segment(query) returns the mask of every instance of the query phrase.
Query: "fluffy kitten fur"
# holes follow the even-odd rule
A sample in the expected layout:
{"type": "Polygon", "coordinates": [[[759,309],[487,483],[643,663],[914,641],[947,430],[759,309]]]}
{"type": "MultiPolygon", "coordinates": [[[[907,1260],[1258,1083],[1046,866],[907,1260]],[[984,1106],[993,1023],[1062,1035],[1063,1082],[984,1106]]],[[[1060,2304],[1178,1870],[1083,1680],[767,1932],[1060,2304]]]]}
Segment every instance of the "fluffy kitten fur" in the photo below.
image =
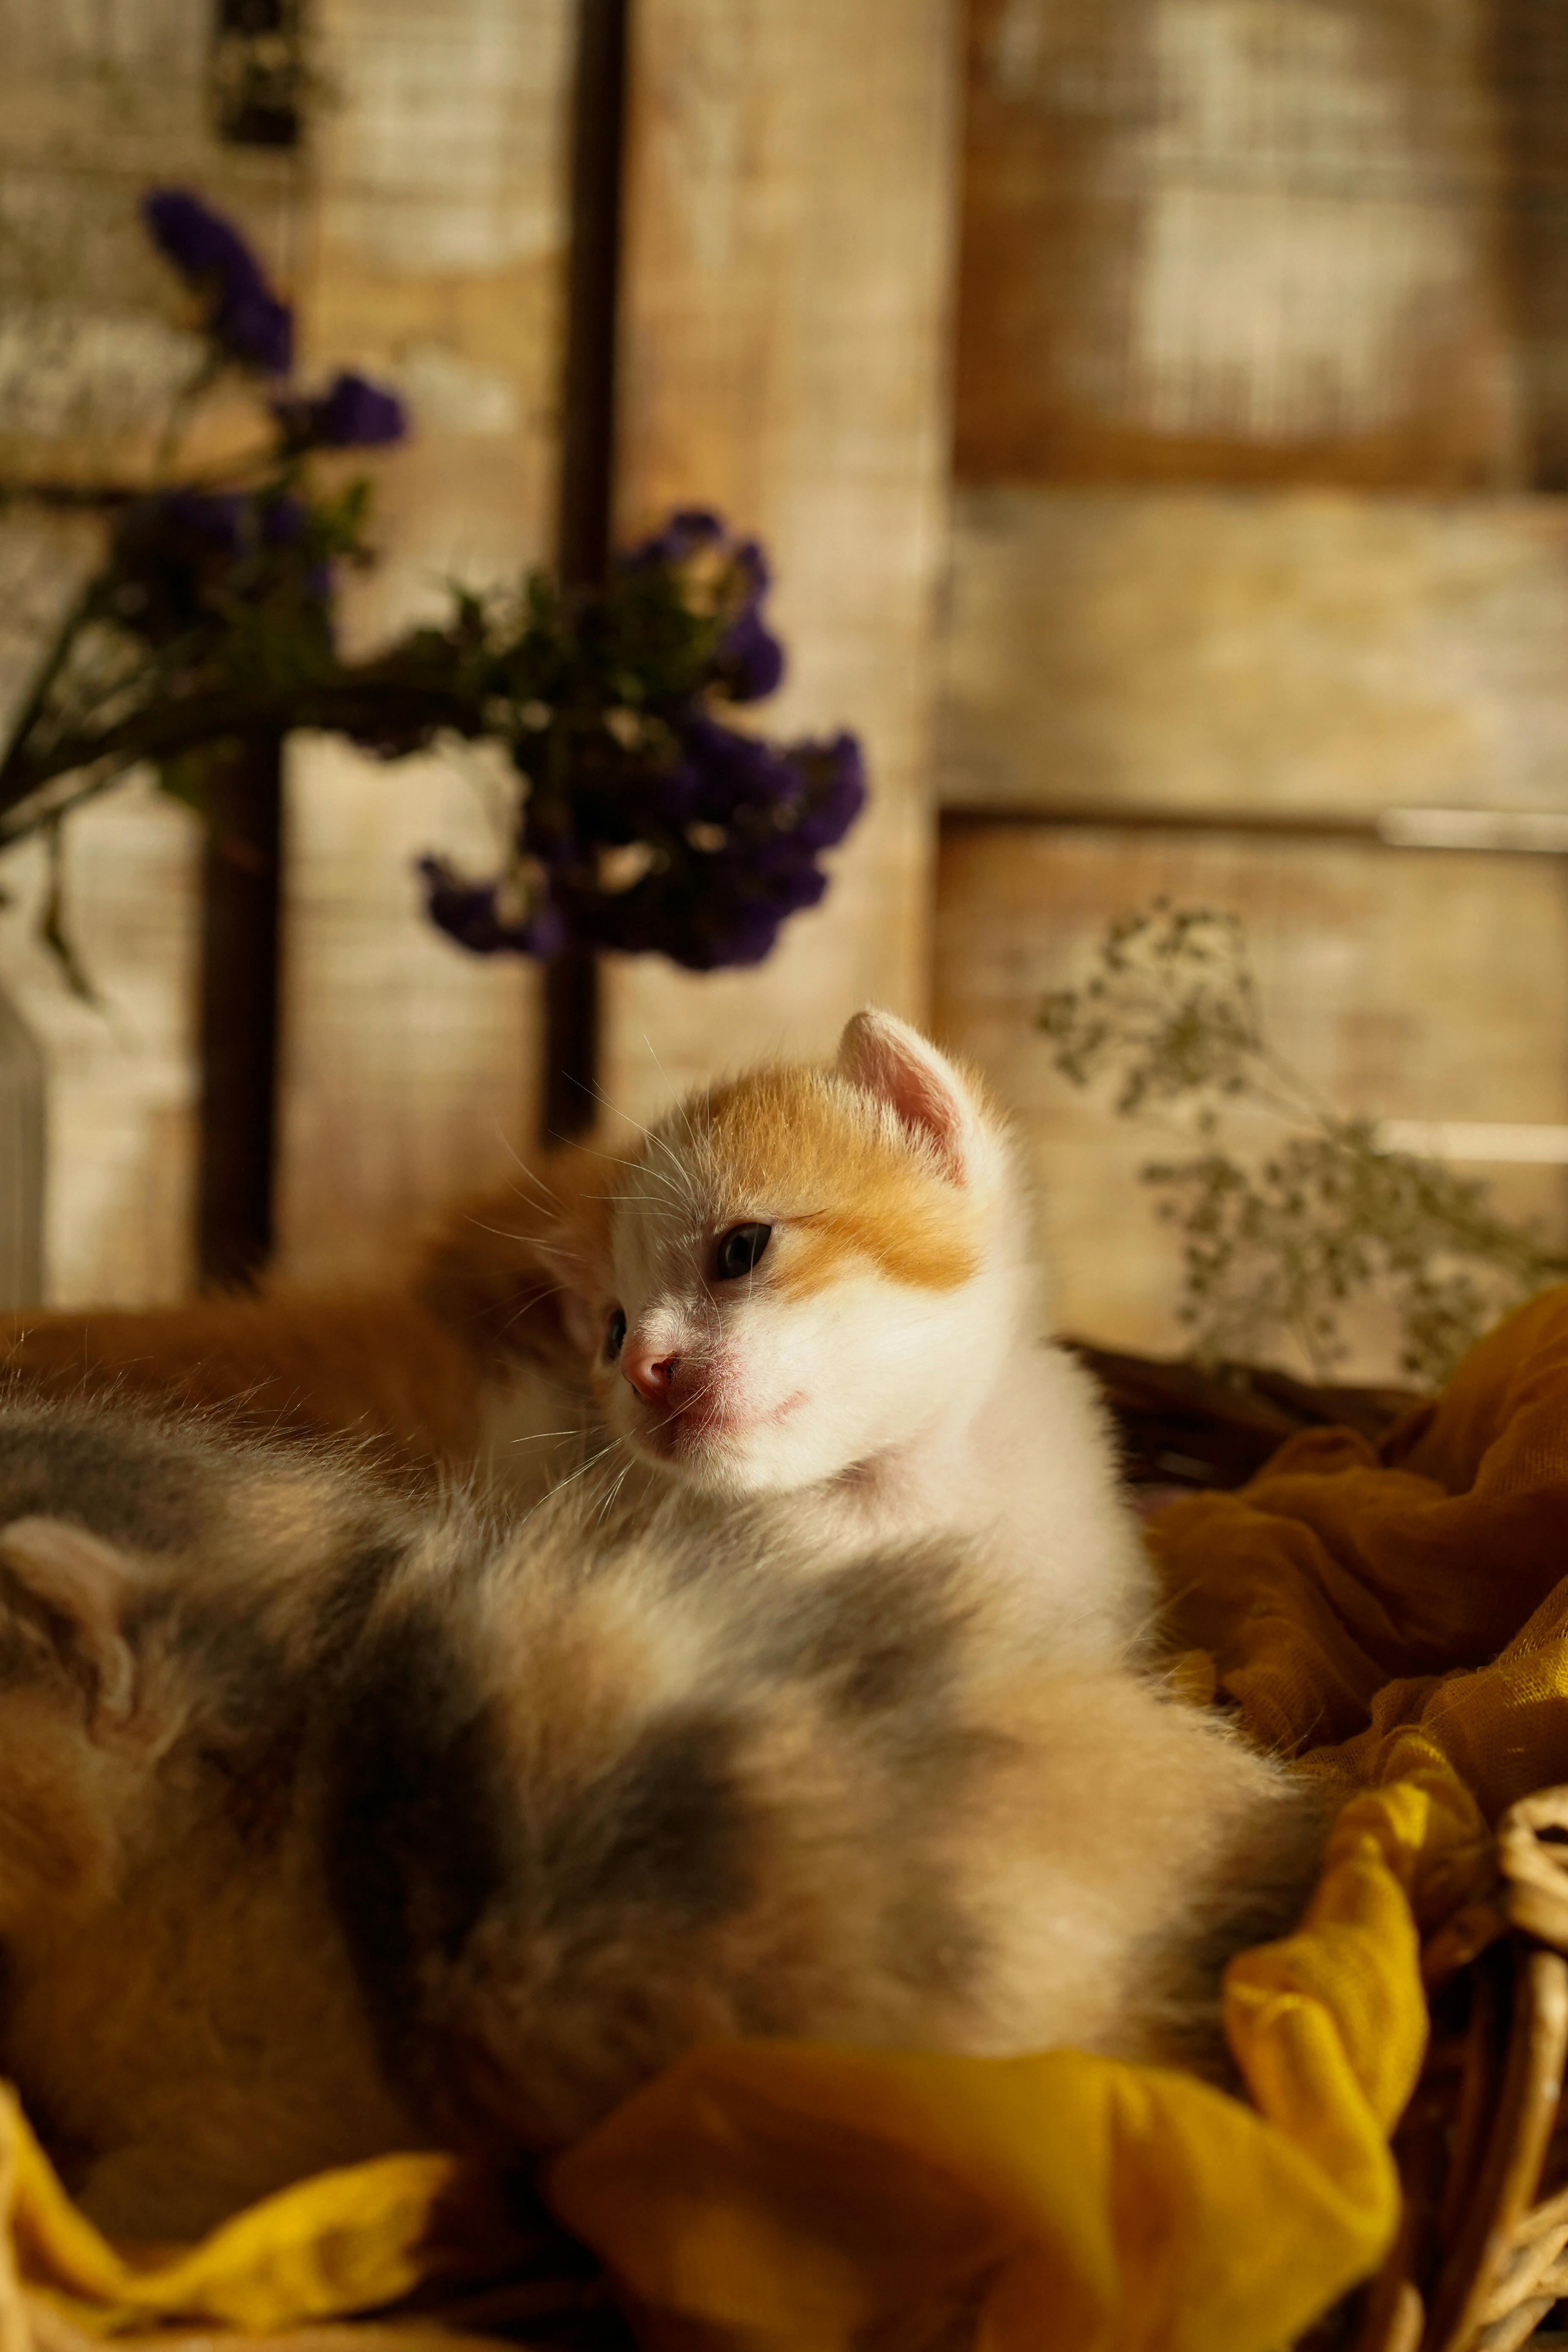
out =
{"type": "Polygon", "coordinates": [[[559,1258],[602,1420],[633,1458],[668,1484],[724,1501],[763,1494],[793,1496],[802,1541],[859,1548],[949,1531],[983,1549],[998,1583],[1012,1588],[1020,1623],[1067,1658],[1118,1655],[1152,1620],[1152,1576],[1130,1509],[1119,1491],[1107,1417],[1087,1372],[1047,1339],[1031,1204],[1012,1137],[974,1079],[892,1015],[867,1010],[850,1020],[831,1066],[764,1066],[687,1098],[565,1220],[559,1258]]]}
{"type": "Polygon", "coordinates": [[[697,1541],[679,1507],[598,1524],[564,1496],[505,1540],[464,1507],[419,1512],[349,1467],[106,1412],[26,1408],[0,1415],[0,2054],[88,2210],[121,2234],[181,2236],[315,2167],[421,2142],[511,2158],[568,2143],[691,2043],[738,2032],[997,2053],[1067,2042],[1139,2058],[1194,2054],[1222,2068],[1215,1991],[1224,1954],[1293,1921],[1320,1843],[1314,1800],[1278,1769],[1128,1670],[1074,1671],[1018,1656],[959,1547],[901,1547],[831,1565],[783,1541],[772,1506],[749,1506],[697,1541]]]}
{"type": "Polygon", "coordinates": [[[561,1200],[601,1181],[598,1161],[568,1150],[521,1174],[516,1186],[461,1204],[375,1289],[310,1292],[271,1286],[258,1296],[213,1296],[169,1308],[37,1310],[0,1319],[0,1364],[16,1391],[62,1402],[116,1397],[156,1409],[221,1410],[233,1430],[283,1442],[350,1436],[363,1448],[367,1463],[403,1486],[476,1479],[524,1504],[538,1500],[579,1459],[593,1411],[582,1349],[565,1328],[551,1247],[561,1200]]]}
{"type": "Polygon", "coordinates": [[[45,1397],[123,1394],[163,1405],[224,1406],[260,1434],[354,1433],[384,1469],[479,1478],[515,1501],[533,1502],[613,1435],[612,1475],[637,1465],[628,1485],[729,1501],[765,1491],[795,1495],[801,1540],[856,1547],[949,1528],[985,1546],[1031,1627],[1084,1656],[1112,1653],[1152,1616],[1150,1570],[1130,1514],[1118,1495],[1106,1418],[1088,1374],[1046,1338],[1028,1193],[1009,1134],[974,1081],[892,1016],[866,1011],[849,1023],[831,1066],[763,1066],[687,1099],[624,1154],[568,1150],[453,1216],[421,1251],[407,1279],[383,1293],[218,1299],[138,1314],[60,1314],[16,1319],[7,1359],[14,1379],[45,1397]],[[717,1279],[714,1253],[726,1230],[767,1226],[767,1250],[743,1280],[717,1279]],[[626,1343],[613,1361],[604,1347],[610,1315],[626,1315],[626,1343]]]}

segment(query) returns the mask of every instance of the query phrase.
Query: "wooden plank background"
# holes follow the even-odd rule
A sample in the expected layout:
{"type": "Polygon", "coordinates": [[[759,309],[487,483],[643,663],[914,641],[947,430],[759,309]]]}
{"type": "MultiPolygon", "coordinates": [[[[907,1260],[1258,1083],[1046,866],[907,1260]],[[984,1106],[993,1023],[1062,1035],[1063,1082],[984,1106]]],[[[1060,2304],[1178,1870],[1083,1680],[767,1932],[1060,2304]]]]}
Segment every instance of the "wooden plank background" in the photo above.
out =
{"type": "Polygon", "coordinates": [[[931,673],[945,520],[949,310],[957,141],[957,22],[948,0],[644,0],[634,13],[617,461],[619,536],[629,538],[679,504],[711,504],[766,542],[779,579],[773,607],[793,662],[784,690],[756,715],[770,732],[822,732],[850,725],[865,740],[874,796],[870,811],[835,860],[825,906],[789,923],[776,954],[759,971],[697,980],[653,960],[609,962],[604,1088],[616,1108],[641,1117],[677,1087],[764,1051],[826,1051],[849,1011],[868,999],[919,1015],[927,1003],[931,673]]]}
{"type": "Polygon", "coordinates": [[[970,18],[956,449],[960,477],[972,481],[1208,479],[1473,487],[1522,480],[1528,430],[1493,47],[1495,8],[1482,0],[973,0],[970,18]]]}
{"type": "MultiPolygon", "coordinates": [[[[574,13],[571,0],[325,0],[319,32],[339,96],[318,124],[313,235],[303,303],[309,352],[315,365],[354,363],[400,385],[414,418],[413,439],[377,470],[384,562],[344,596],[344,638],[365,646],[444,606],[446,583],[509,584],[553,554],[567,207],[567,143],[574,13]]],[[[299,739],[289,753],[279,1261],[289,1275],[320,1280],[374,1272],[423,1218],[469,1189],[500,1181],[533,1133],[539,1035],[537,970],[514,959],[476,960],[435,932],[421,913],[414,859],[434,849],[479,875],[497,865],[504,796],[492,768],[459,751],[386,766],[337,741],[299,739]]]]}
{"type": "Polygon", "coordinates": [[[1161,803],[1367,812],[1402,804],[1561,807],[1568,776],[1568,711],[1562,650],[1568,638],[1568,515],[1554,499],[1369,497],[1348,491],[1025,488],[964,490],[957,500],[943,681],[940,789],[944,804],[1161,803]]]}
{"type": "MultiPolygon", "coordinates": [[[[47,0],[2,0],[0,19],[0,473],[9,479],[85,483],[137,478],[195,347],[181,322],[182,297],[141,230],[137,207],[142,190],[159,181],[193,183],[240,221],[274,275],[289,283],[300,244],[300,162],[290,155],[221,148],[210,129],[205,79],[212,20],[200,0],[124,0],[95,11],[63,10],[47,0]]],[[[44,1288],[51,1303],[155,1301],[182,1296],[194,1276],[191,1229],[196,1082],[192,993],[196,939],[197,840],[190,814],[139,781],[87,813],[68,834],[69,906],[99,1006],[75,999],[35,935],[47,882],[40,851],[31,845],[5,859],[0,877],[11,902],[0,914],[0,977],[30,1026],[46,1061],[47,1135],[44,1288]]],[[[72,581],[95,561],[98,524],[44,516],[25,505],[0,513],[0,697],[12,708],[72,581]]],[[[205,450],[252,426],[252,403],[241,393],[221,404],[205,450]]]]}
{"type": "MultiPolygon", "coordinates": [[[[936,939],[935,1028],[944,1043],[973,1059],[1019,1119],[1038,1178],[1064,1323],[1107,1344],[1173,1351],[1185,1343],[1173,1317],[1180,1286],[1180,1241],[1155,1221],[1153,1200],[1137,1175],[1148,1160],[1184,1156],[1183,1136],[1173,1124],[1118,1118],[1108,1087],[1086,1095],[1057,1073],[1035,1018],[1046,992],[1083,981],[1108,921],[1163,894],[1176,907],[1208,907],[1238,915],[1249,933],[1265,1032],[1279,1054],[1338,1108],[1382,1118],[1568,1123],[1568,895],[1559,860],[1408,853],[1348,845],[1056,829],[1041,824],[975,826],[958,820],[943,830],[936,939]]],[[[1561,1168],[1488,1169],[1500,1207],[1561,1229],[1566,1202],[1561,1168]]],[[[1387,1377],[1395,1370],[1391,1323],[1373,1315],[1357,1324],[1351,1376],[1387,1377]]],[[[1245,1153],[1267,1145],[1273,1123],[1242,1119],[1236,1128],[1245,1153]]],[[[1274,1355],[1303,1372],[1310,1368],[1282,1344],[1274,1355]]]]}

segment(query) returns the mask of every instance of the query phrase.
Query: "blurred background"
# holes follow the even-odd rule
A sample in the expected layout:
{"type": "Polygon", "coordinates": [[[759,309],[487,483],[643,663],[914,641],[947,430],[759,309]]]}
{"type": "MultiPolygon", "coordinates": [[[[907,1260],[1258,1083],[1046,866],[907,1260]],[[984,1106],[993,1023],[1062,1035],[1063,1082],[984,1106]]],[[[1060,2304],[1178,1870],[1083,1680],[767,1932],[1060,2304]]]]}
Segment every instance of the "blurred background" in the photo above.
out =
{"type": "MultiPolygon", "coordinates": [[[[1568,26],[1560,0],[0,0],[0,680],[13,724],[127,494],[156,467],[155,423],[194,365],[191,334],[138,214],[149,186],[192,188],[238,226],[294,310],[299,369],[355,368],[397,393],[410,429],[375,461],[374,568],[345,572],[335,600],[339,644],[360,653],[534,564],[584,572],[679,507],[712,508],[767,546],[788,670],[767,728],[860,737],[871,799],[830,866],[831,887],[758,967],[699,975],[653,954],[539,961],[468,953],[426,919],[414,861],[493,862],[486,747],[442,743],[391,763],[306,726],[287,732],[275,792],[202,814],[139,772],[82,806],[60,838],[71,938],[93,994],[74,992],[44,933],[61,869],[36,828],[0,857],[0,1269],[10,1303],[155,1303],[269,1265],[305,1280],[371,1276],[420,1219],[599,1105],[641,1118],[690,1081],[765,1051],[826,1052],[847,1013],[870,999],[929,1024],[1018,1111],[1039,1162],[1066,1323],[1116,1347],[1176,1349],[1181,1248],[1138,1180],[1150,1136],[1061,1076],[1037,1018],[1045,995],[1079,981],[1108,921],[1160,898],[1243,918],[1270,1039],[1321,1097],[1490,1186],[1500,1210],[1561,1234],[1568,1133],[1568,26]]],[[[1349,1368],[1389,1370],[1387,1330],[1367,1327],[1349,1368]]],[[[216,464],[227,428],[221,389],[204,425],[216,464]]]]}

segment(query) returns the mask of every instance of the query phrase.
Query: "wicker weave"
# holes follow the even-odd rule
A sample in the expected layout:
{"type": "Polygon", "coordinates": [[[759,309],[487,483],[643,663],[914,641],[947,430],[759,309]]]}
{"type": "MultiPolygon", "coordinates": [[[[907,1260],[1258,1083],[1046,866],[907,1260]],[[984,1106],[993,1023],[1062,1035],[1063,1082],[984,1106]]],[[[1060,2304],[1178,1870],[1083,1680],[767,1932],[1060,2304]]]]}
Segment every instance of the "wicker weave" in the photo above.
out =
{"type": "Polygon", "coordinates": [[[1476,1906],[1430,1948],[1426,1959],[1435,2024],[1426,2065],[1394,2140],[1405,2199],[1400,2234],[1383,2272],[1363,2298],[1353,2352],[1508,2352],[1533,2338],[1540,2347],[1553,2339],[1540,2330],[1568,2291],[1568,2114],[1562,2096],[1568,2050],[1568,1787],[1543,1790],[1512,1808],[1498,1836],[1499,1891],[1495,1904],[1476,1906]]]}
{"type": "MultiPolygon", "coordinates": [[[[1568,1786],[1541,1790],[1508,1812],[1497,1834],[1497,1897],[1464,1912],[1428,1945],[1422,1963],[1434,2018],[1431,2043],[1420,2083],[1394,2137],[1405,2200],[1400,2233],[1381,2274],[1310,2334],[1297,2352],[1507,2352],[1521,2345],[1568,2347],[1568,2326],[1552,2319],[1560,2300],[1568,2323],[1568,2112],[1561,2088],[1568,2055],[1568,1786]]],[[[1209,1370],[1071,1343],[1098,1377],[1119,1426],[1125,1465],[1133,1484],[1156,1490],[1237,1486],[1254,1475],[1289,1436],[1310,1426],[1351,1426],[1375,1444],[1419,1398],[1394,1388],[1319,1387],[1239,1363],[1209,1370]]]]}

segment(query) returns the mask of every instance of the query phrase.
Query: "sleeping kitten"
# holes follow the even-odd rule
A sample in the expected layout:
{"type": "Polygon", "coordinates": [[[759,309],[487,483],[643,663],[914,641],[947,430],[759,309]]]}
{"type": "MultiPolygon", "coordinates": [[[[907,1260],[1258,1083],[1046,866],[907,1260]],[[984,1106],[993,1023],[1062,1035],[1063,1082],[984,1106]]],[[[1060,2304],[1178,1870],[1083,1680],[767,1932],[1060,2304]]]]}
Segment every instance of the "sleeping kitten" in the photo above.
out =
{"type": "Polygon", "coordinates": [[[165,1308],[32,1310],[0,1318],[0,1365],[16,1392],[63,1402],[114,1397],[156,1409],[223,1410],[229,1426],[261,1437],[312,1443],[324,1436],[354,1438],[374,1467],[404,1486],[477,1479],[524,1506],[540,1499],[584,1457],[585,1431],[595,1424],[583,1353],[564,1328],[552,1243],[562,1201],[585,1187],[602,1189],[602,1161],[566,1150],[521,1171],[516,1184],[458,1206],[375,1287],[314,1292],[276,1284],[253,1296],[210,1296],[165,1308]]]}
{"type": "Polygon", "coordinates": [[[725,1502],[763,1493],[795,1497],[800,1538],[831,1550],[952,1531],[983,1551],[990,1573],[1012,1587],[1029,1631],[1047,1633],[1061,1658],[1121,1654],[1153,1617],[1152,1575],[1130,1509],[1119,1493],[1106,1413],[1086,1371],[1047,1339],[1030,1205],[1013,1139],[973,1081],[901,1021],[868,1009],[849,1021],[831,1066],[763,1066],[691,1097],[662,1119],[593,1197],[579,1195],[559,1240],[573,1327],[593,1359],[593,1388],[605,1428],[659,1481],[725,1502]]]}
{"type": "Polygon", "coordinates": [[[567,2144],[694,2042],[741,2032],[1001,2054],[1067,2042],[1136,2058],[1192,2056],[1222,2073],[1215,1990],[1226,1952],[1291,1924],[1321,1834],[1311,1794],[1137,1675],[1020,1660],[952,1546],[897,1547],[831,1568],[790,1548],[765,1503],[696,1541],[679,1507],[601,1525],[565,1496],[504,1541],[468,1511],[414,1512],[347,1467],[110,1413],[30,1409],[0,1419],[0,2060],[89,2212],[120,2235],[179,2238],[315,2168],[421,2143],[509,2158],[567,2144]]]}

